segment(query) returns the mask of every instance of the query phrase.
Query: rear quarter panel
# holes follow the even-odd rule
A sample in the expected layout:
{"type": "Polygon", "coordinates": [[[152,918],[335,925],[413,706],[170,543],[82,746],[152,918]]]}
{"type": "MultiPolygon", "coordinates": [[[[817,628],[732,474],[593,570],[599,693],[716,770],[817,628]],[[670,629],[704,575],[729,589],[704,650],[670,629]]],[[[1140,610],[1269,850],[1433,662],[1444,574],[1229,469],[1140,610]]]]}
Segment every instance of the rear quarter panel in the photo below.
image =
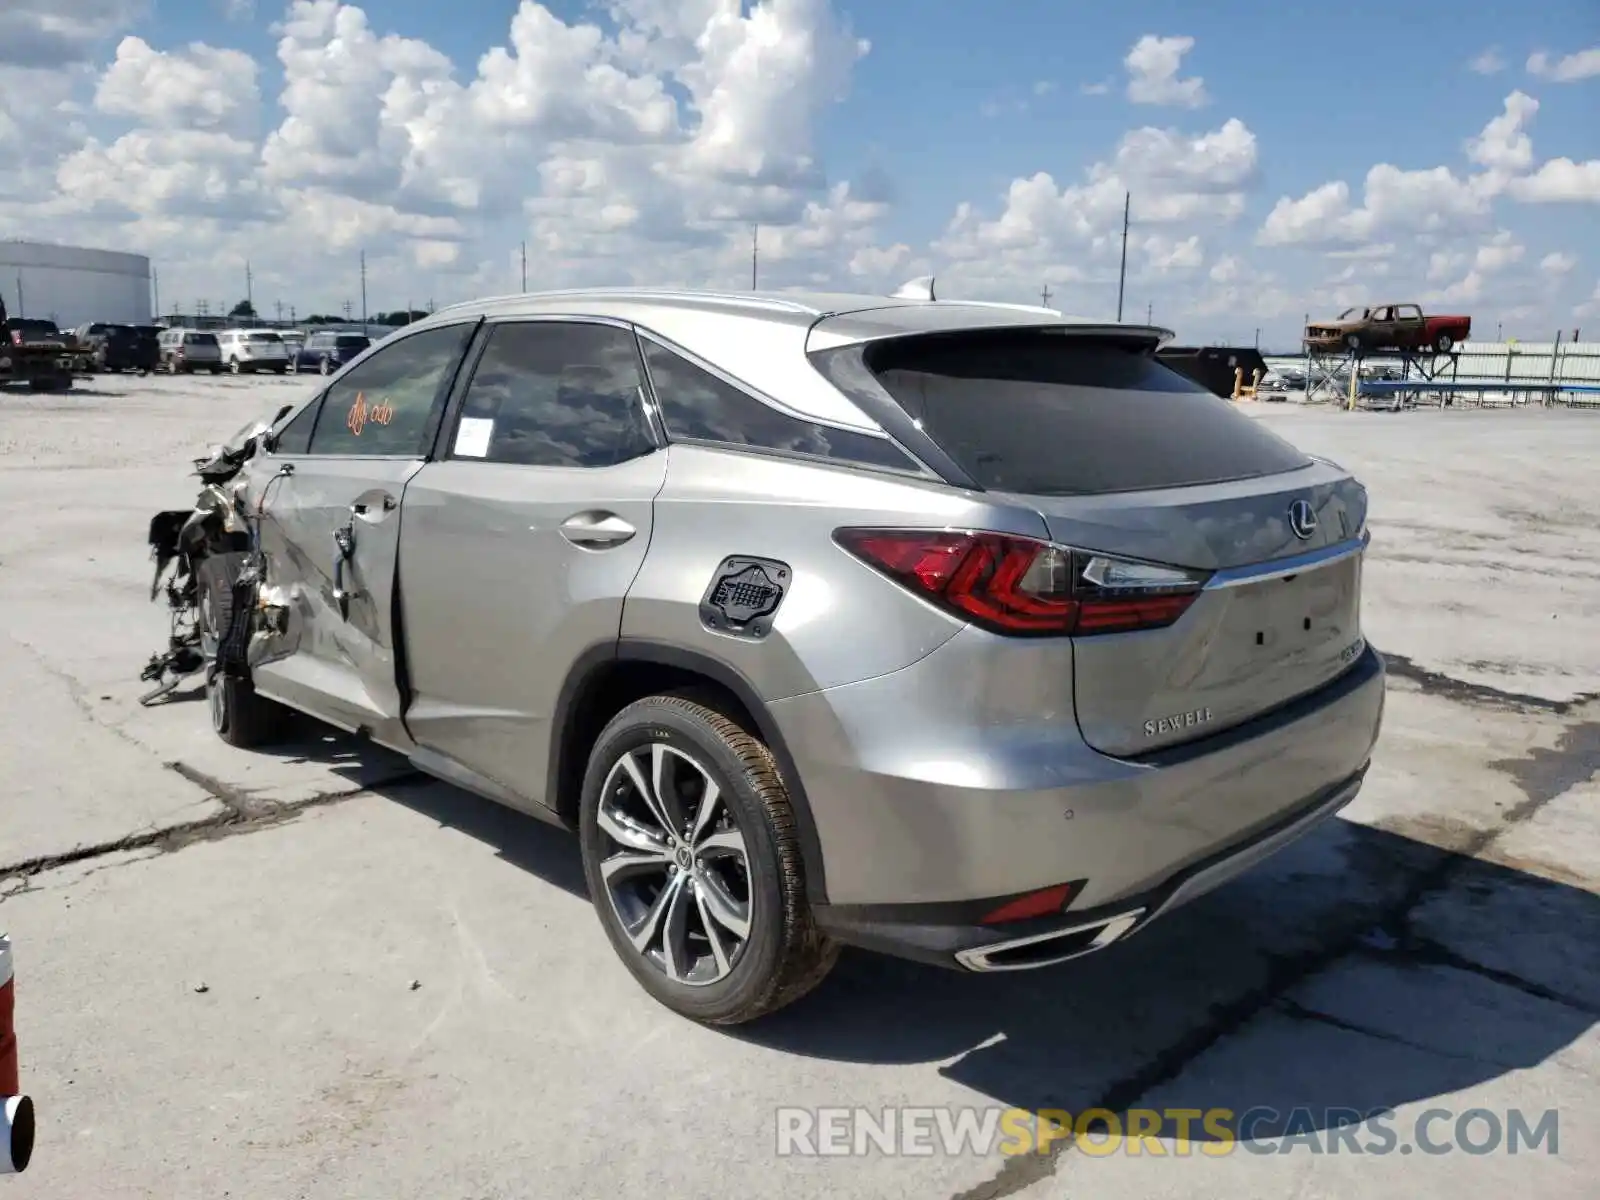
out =
{"type": "Polygon", "coordinates": [[[671,448],[666,483],[656,502],[651,546],[624,608],[621,635],[704,654],[737,670],[767,702],[897,671],[931,653],[965,627],[847,553],[832,540],[834,530],[842,526],[975,527],[1042,538],[1046,530],[1038,513],[985,502],[980,495],[914,479],[679,443],[671,448]],[[731,555],[777,559],[791,568],[792,581],[775,616],[771,633],[761,640],[708,629],[698,608],[720,564],[731,555]]]}

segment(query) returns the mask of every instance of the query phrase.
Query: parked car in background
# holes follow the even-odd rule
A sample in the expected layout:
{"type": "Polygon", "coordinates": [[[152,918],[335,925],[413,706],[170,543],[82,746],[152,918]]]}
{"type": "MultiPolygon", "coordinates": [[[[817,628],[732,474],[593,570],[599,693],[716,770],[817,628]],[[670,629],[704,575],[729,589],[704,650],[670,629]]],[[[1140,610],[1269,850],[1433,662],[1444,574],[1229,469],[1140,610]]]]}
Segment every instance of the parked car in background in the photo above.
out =
{"type": "Polygon", "coordinates": [[[93,323],[79,327],[76,333],[79,345],[89,359],[90,369],[102,372],[138,371],[144,373],[156,370],[160,363],[161,353],[158,340],[161,330],[158,326],[109,323],[93,323]]]}
{"type": "Polygon", "coordinates": [[[217,338],[223,363],[228,370],[235,374],[268,371],[280,374],[286,374],[290,364],[287,350],[280,335],[274,330],[252,329],[231,329],[219,332],[217,338]]]}
{"type": "Polygon", "coordinates": [[[209,332],[177,328],[163,331],[157,340],[160,347],[160,369],[170,374],[191,373],[197,370],[208,370],[218,375],[224,369],[217,335],[209,332]]]}
{"type": "Polygon", "coordinates": [[[38,318],[8,317],[5,324],[11,343],[15,345],[30,345],[53,344],[61,347],[64,351],[70,342],[53,320],[38,318]]]}
{"type": "Polygon", "coordinates": [[[26,319],[9,317],[4,303],[0,298],[0,365],[0,385],[20,380],[35,392],[56,392],[69,391],[73,384],[71,361],[59,336],[51,337],[48,331],[56,327],[49,321],[32,322],[26,319]]]}
{"type": "Polygon", "coordinates": [[[1348,309],[1334,320],[1314,322],[1306,326],[1304,342],[1312,352],[1326,353],[1342,350],[1369,352],[1394,351],[1446,354],[1471,336],[1471,317],[1464,315],[1425,315],[1417,304],[1391,304],[1348,309]]]}
{"type": "Polygon", "coordinates": [[[578,832],[588,887],[604,932],[640,986],[680,1014],[719,1026],[757,1018],[809,992],[848,943],[976,973],[1048,966],[1116,944],[1298,838],[1356,797],[1382,722],[1385,668],[1360,628],[1368,494],[1343,467],[1305,453],[1157,359],[1164,329],[1072,321],[1048,309],[873,296],[716,294],[623,289],[518,296],[454,306],[397,331],[306,399],[239,437],[198,472],[207,486],[197,510],[155,514],[149,531],[159,569],[181,552],[190,586],[165,592],[195,618],[214,730],[231,745],[261,745],[285,734],[289,707],[368,736],[430,773],[578,832]]]}
{"type": "Polygon", "coordinates": [[[310,333],[294,360],[294,369],[297,373],[309,370],[316,371],[323,375],[330,375],[370,347],[372,342],[368,336],[357,333],[320,331],[310,333]]]}

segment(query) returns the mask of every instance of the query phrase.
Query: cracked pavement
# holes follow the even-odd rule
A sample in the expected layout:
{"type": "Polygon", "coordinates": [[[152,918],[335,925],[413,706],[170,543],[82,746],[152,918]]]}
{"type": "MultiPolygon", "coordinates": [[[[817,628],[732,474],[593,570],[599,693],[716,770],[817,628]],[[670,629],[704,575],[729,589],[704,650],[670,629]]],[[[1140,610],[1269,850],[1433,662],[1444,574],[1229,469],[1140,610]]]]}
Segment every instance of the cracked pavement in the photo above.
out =
{"type": "Polygon", "coordinates": [[[610,1197],[644,1187],[672,1196],[993,1198],[1337,1195],[1485,1197],[1512,1189],[1546,1198],[1589,1196],[1600,1173],[1600,953],[1600,534],[1594,518],[1600,415],[1559,411],[1366,414],[1260,404],[1251,414],[1358,472],[1372,490],[1375,540],[1367,571],[1366,632],[1392,664],[1385,732],[1363,794],[1344,814],[1239,880],[1106,953],[1049,971],[977,978],[851,953],[814,997],[751,1031],[712,1032],[675,1020],[648,1000],[615,959],[584,897],[575,841],[555,830],[421,776],[394,756],[315,729],[273,755],[236,752],[214,739],[197,696],[140,709],[138,670],[166,638],[163,607],[148,601],[148,514],[192,500],[187,458],[310,383],[228,380],[98,380],[70,397],[0,394],[0,760],[13,784],[0,819],[0,923],[16,940],[22,1075],[40,1110],[40,1145],[23,1188],[72,1197],[610,1197]],[[1061,1107],[1394,1110],[1400,1131],[1427,1109],[1560,1111],[1559,1154],[1329,1154],[1103,1155],[1064,1139],[1046,1156],[776,1157],[776,1108],[845,1105],[1061,1107]]]}

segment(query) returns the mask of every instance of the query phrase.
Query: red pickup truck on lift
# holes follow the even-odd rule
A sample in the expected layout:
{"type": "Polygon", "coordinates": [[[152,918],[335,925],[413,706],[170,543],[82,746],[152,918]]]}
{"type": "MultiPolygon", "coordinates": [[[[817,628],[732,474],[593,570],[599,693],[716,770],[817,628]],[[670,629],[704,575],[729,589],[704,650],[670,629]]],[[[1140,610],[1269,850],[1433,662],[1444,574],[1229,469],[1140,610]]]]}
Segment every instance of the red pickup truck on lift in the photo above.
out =
{"type": "Polygon", "coordinates": [[[1447,354],[1471,335],[1471,317],[1464,315],[1425,315],[1417,304],[1391,304],[1348,309],[1334,320],[1314,322],[1306,326],[1305,341],[1308,349],[1315,353],[1328,353],[1343,350],[1363,352],[1401,351],[1418,354],[1447,354]]]}

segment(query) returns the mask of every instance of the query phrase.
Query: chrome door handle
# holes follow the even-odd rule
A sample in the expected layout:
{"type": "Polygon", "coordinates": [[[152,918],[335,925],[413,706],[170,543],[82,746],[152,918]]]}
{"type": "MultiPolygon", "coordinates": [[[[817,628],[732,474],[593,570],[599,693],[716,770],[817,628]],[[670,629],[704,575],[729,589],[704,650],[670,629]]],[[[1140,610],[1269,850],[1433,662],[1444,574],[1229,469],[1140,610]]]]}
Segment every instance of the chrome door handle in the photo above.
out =
{"type": "Polygon", "coordinates": [[[635,536],[638,531],[630,523],[613,513],[589,512],[576,514],[568,518],[560,526],[561,535],[575,545],[590,547],[601,547],[619,545],[626,542],[635,536]]]}

